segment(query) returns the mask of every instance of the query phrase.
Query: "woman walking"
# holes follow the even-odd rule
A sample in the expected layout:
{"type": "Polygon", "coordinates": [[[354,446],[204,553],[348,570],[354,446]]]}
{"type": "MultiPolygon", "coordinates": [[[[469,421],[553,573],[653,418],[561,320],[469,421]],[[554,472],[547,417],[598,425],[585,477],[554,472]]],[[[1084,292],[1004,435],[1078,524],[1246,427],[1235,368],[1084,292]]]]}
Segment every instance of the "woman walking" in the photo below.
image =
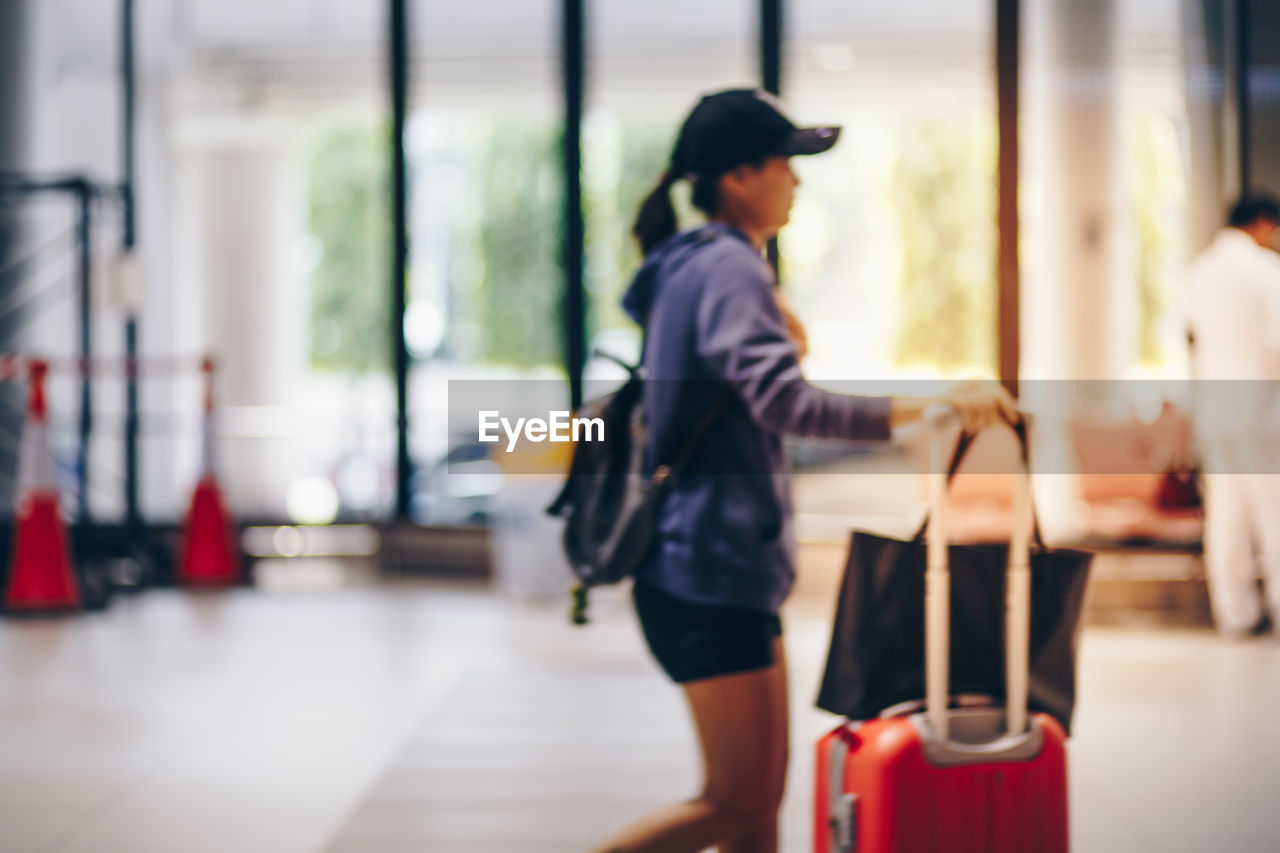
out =
{"type": "Polygon", "coordinates": [[[940,402],[952,405],[970,430],[1016,416],[1012,399],[995,383],[969,383],[939,398],[873,398],[836,394],[812,386],[802,378],[803,329],[778,298],[772,271],[761,251],[788,219],[798,182],[788,158],[821,153],[837,142],[839,127],[797,128],[767,93],[740,88],[702,97],[682,126],[667,170],[639,212],[634,229],[646,259],[624,299],[624,308],[645,328],[645,407],[651,438],[647,459],[650,469],[671,456],[695,423],[715,405],[723,409],[661,506],[656,540],[635,577],[634,602],[644,636],[658,664],[685,693],[700,744],[705,783],[697,796],[642,817],[596,849],[598,853],[699,851],[715,846],[724,853],[770,853],[777,850],[777,820],[788,764],[788,697],[779,610],[795,578],[789,497],[782,434],[886,441],[893,427],[918,419],[928,405],[940,402]],[[691,181],[693,204],[707,216],[707,225],[679,233],[669,189],[678,179],[691,181]]]}

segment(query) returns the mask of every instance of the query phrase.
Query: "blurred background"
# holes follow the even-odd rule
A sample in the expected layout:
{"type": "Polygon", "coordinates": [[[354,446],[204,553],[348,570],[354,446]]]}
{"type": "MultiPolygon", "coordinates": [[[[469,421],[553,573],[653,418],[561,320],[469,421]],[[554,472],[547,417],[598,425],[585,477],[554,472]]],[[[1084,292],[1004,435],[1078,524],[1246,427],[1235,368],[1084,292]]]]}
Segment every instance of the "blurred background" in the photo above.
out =
{"type": "MultiPolygon", "coordinates": [[[[3,350],[74,356],[80,337],[77,253],[88,254],[92,355],[124,355],[129,322],[141,357],[210,353],[218,360],[218,438],[224,489],[239,514],[268,521],[409,520],[427,525],[481,522],[484,511],[437,476],[448,453],[470,453],[445,417],[448,378],[576,377],[593,345],[634,352],[636,331],[616,303],[639,258],[627,228],[638,203],[662,169],[680,118],[701,91],[761,83],[761,8],[749,2],[590,3],[581,48],[580,128],[581,276],[566,267],[566,47],[560,4],[548,2],[405,3],[405,265],[403,285],[394,268],[390,25],[387,4],[289,0],[255,3],[153,0],[132,4],[133,74],[122,72],[121,2],[5,2],[3,171],[35,179],[78,177],[94,188],[85,231],[73,192],[46,191],[5,198],[3,350]],[[403,370],[407,465],[397,466],[397,370],[403,370]],[[132,266],[121,263],[126,219],[130,219],[132,266]]],[[[798,121],[842,122],[846,134],[832,155],[796,165],[806,185],[781,245],[784,287],[811,330],[810,374],[835,379],[1000,376],[1002,362],[1033,378],[1122,379],[1186,375],[1179,277],[1188,257],[1206,242],[1246,170],[1265,185],[1273,106],[1266,61],[1274,15],[1255,3],[1243,46],[1228,31],[1235,4],[1124,0],[1083,5],[1024,2],[1014,50],[1018,162],[1015,180],[1021,215],[1018,292],[998,282],[998,88],[995,2],[877,4],[790,0],[775,49],[782,92],[798,121]],[[1233,54],[1246,46],[1255,64],[1249,139],[1239,137],[1233,54]],[[1018,294],[1021,347],[1000,312],[1018,294]]],[[[55,446],[69,493],[85,488],[88,517],[122,520],[130,510],[123,478],[136,476],[136,514],[150,522],[176,521],[198,466],[199,378],[193,370],[146,370],[138,383],[136,464],[121,457],[131,428],[123,373],[94,376],[86,471],[78,470],[82,398],[73,376],[53,377],[55,446]]],[[[11,495],[20,406],[8,406],[0,494],[11,495]]]]}
{"type": "MultiPolygon", "coordinates": [[[[809,330],[807,374],[819,383],[873,382],[878,393],[973,376],[998,378],[1062,416],[1040,439],[1040,513],[1054,540],[1096,549],[1090,624],[1208,626],[1198,497],[1161,487],[1195,478],[1189,431],[1184,269],[1220,228],[1227,203],[1247,187],[1280,187],[1280,9],[1268,0],[647,0],[0,0],[0,520],[0,553],[8,560],[28,404],[23,359],[50,358],[48,433],[56,488],[81,582],[118,592],[171,586],[194,486],[212,470],[236,525],[235,546],[258,590],[368,589],[303,612],[235,593],[229,599],[130,597],[99,623],[0,626],[0,662],[9,661],[13,767],[52,781],[45,805],[75,789],[84,815],[119,781],[112,768],[77,788],[44,739],[50,712],[96,757],[102,718],[122,723],[101,768],[133,767],[134,749],[200,740],[167,728],[172,709],[221,708],[228,716],[185,781],[248,780],[254,744],[298,743],[266,754],[266,778],[310,797],[287,844],[251,831],[263,802],[224,802],[148,837],[28,809],[22,772],[0,778],[0,850],[165,850],[193,824],[213,834],[185,849],[218,849],[219,814],[239,833],[236,850],[312,850],[333,838],[446,685],[470,684],[405,762],[468,742],[467,715],[503,706],[511,678],[540,699],[597,689],[600,714],[644,708],[657,682],[571,678],[572,662],[625,673],[644,656],[634,635],[603,627],[590,651],[559,633],[566,576],[555,523],[543,516],[564,458],[496,462],[476,439],[474,413],[450,405],[450,382],[499,380],[572,406],[621,374],[594,350],[635,358],[640,334],[617,304],[640,259],[629,229],[635,210],[664,169],[678,124],[701,93],[736,85],[778,91],[798,124],[843,124],[837,148],[794,165],[804,185],[778,248],[781,286],[809,330]],[[139,692],[86,699],[98,656],[139,692]],[[169,679],[171,658],[211,667],[207,691],[169,679]],[[157,726],[136,743],[130,733],[136,699],[157,726]],[[327,777],[322,759],[346,773],[346,787],[315,793],[327,777]],[[253,695],[243,720],[218,702],[253,695]],[[501,610],[510,600],[552,602],[538,610],[501,610]],[[358,734],[339,744],[328,733],[345,724],[358,734]]],[[[795,634],[805,710],[851,525],[905,526],[919,505],[918,446],[881,447],[793,441],[802,574],[795,634]]],[[[1244,658],[1197,640],[1099,635],[1084,661],[1095,702],[1076,742],[1095,783],[1152,707],[1186,714],[1153,731],[1170,742],[1197,727],[1205,712],[1179,671],[1265,689],[1276,658],[1244,658]],[[1163,661],[1167,678],[1142,697],[1133,652],[1163,661]]],[[[1123,791],[1149,790],[1140,806],[1102,785],[1077,790],[1090,850],[1181,849],[1151,838],[1214,844],[1178,816],[1186,792],[1161,789],[1170,767],[1134,760],[1123,791]]],[[[977,476],[955,490],[961,536],[992,539],[1007,524],[1008,488],[977,476]]],[[[790,850],[807,847],[804,780],[788,805],[790,850]]],[[[430,850],[531,849],[498,839],[469,847],[455,839],[430,850]]],[[[594,829],[568,840],[549,829],[548,851],[583,846],[594,829]]],[[[657,708],[650,725],[681,732],[681,718],[657,708]]],[[[644,776],[638,786],[661,795],[671,776],[644,776]]],[[[634,811],[621,791],[601,820],[634,811]]],[[[578,720],[551,700],[544,720],[578,720]]],[[[798,717],[803,738],[831,722],[798,717]]],[[[152,777],[181,792],[172,767],[152,777]]]]}

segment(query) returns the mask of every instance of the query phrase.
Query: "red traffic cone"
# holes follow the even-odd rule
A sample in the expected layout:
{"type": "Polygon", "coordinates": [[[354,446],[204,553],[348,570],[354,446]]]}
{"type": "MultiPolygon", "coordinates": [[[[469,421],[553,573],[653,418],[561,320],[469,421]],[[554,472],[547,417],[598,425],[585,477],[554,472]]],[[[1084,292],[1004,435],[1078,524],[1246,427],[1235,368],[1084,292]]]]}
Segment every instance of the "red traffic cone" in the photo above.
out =
{"type": "Polygon", "coordinates": [[[228,512],[216,479],[213,455],[213,381],[214,367],[211,359],[205,359],[202,368],[205,378],[205,412],[202,430],[202,456],[200,477],[194,490],[184,529],[178,572],[179,582],[185,585],[234,585],[240,581],[241,573],[235,541],[234,524],[228,512]]]}
{"type": "Polygon", "coordinates": [[[54,463],[47,436],[47,407],[44,384],[48,369],[47,363],[36,360],[29,363],[29,396],[27,417],[20,450],[17,510],[15,521],[13,559],[5,594],[5,605],[10,611],[29,612],[54,612],[80,608],[81,602],[79,585],[72,567],[67,537],[53,476],[54,463]]]}

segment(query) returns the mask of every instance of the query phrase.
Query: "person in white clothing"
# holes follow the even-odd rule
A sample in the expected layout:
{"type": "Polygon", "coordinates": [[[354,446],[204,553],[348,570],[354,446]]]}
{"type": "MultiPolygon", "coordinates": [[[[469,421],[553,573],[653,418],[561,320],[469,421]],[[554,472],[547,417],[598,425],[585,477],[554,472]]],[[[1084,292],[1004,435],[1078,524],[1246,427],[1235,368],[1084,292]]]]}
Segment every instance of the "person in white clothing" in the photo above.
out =
{"type": "Polygon", "coordinates": [[[1262,632],[1267,624],[1280,624],[1280,423],[1277,419],[1280,381],[1280,257],[1275,248],[1280,225],[1280,202],[1268,193],[1244,196],[1230,211],[1228,225],[1191,265],[1188,278],[1188,326],[1195,393],[1194,427],[1205,471],[1205,558],[1213,616],[1219,632],[1228,637],[1245,637],[1262,632]],[[1257,588],[1259,555],[1270,611],[1269,621],[1257,588]]]}

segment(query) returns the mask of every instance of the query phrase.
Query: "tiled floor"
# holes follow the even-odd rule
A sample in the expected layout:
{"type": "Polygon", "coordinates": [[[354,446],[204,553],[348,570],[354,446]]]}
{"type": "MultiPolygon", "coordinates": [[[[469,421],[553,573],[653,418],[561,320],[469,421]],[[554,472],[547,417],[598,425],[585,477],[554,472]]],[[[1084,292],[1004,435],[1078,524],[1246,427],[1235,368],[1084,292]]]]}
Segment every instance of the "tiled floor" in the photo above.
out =
{"type": "MultiPolygon", "coordinates": [[[[415,583],[321,592],[247,592],[202,596],[160,591],[118,603],[106,614],[50,623],[0,622],[0,852],[5,853],[360,853],[578,850],[641,810],[691,792],[698,783],[694,749],[682,701],[646,657],[624,598],[597,600],[595,624],[583,631],[566,626],[562,609],[506,602],[475,586],[415,583]]],[[[1075,851],[1272,851],[1280,848],[1280,642],[1224,644],[1207,632],[1143,632],[1091,629],[1084,637],[1076,734],[1070,747],[1075,851]]],[[[794,711],[793,764],[783,823],[785,851],[809,849],[810,743],[835,721],[811,706],[829,628],[830,566],[814,564],[786,613],[794,711]]]]}

